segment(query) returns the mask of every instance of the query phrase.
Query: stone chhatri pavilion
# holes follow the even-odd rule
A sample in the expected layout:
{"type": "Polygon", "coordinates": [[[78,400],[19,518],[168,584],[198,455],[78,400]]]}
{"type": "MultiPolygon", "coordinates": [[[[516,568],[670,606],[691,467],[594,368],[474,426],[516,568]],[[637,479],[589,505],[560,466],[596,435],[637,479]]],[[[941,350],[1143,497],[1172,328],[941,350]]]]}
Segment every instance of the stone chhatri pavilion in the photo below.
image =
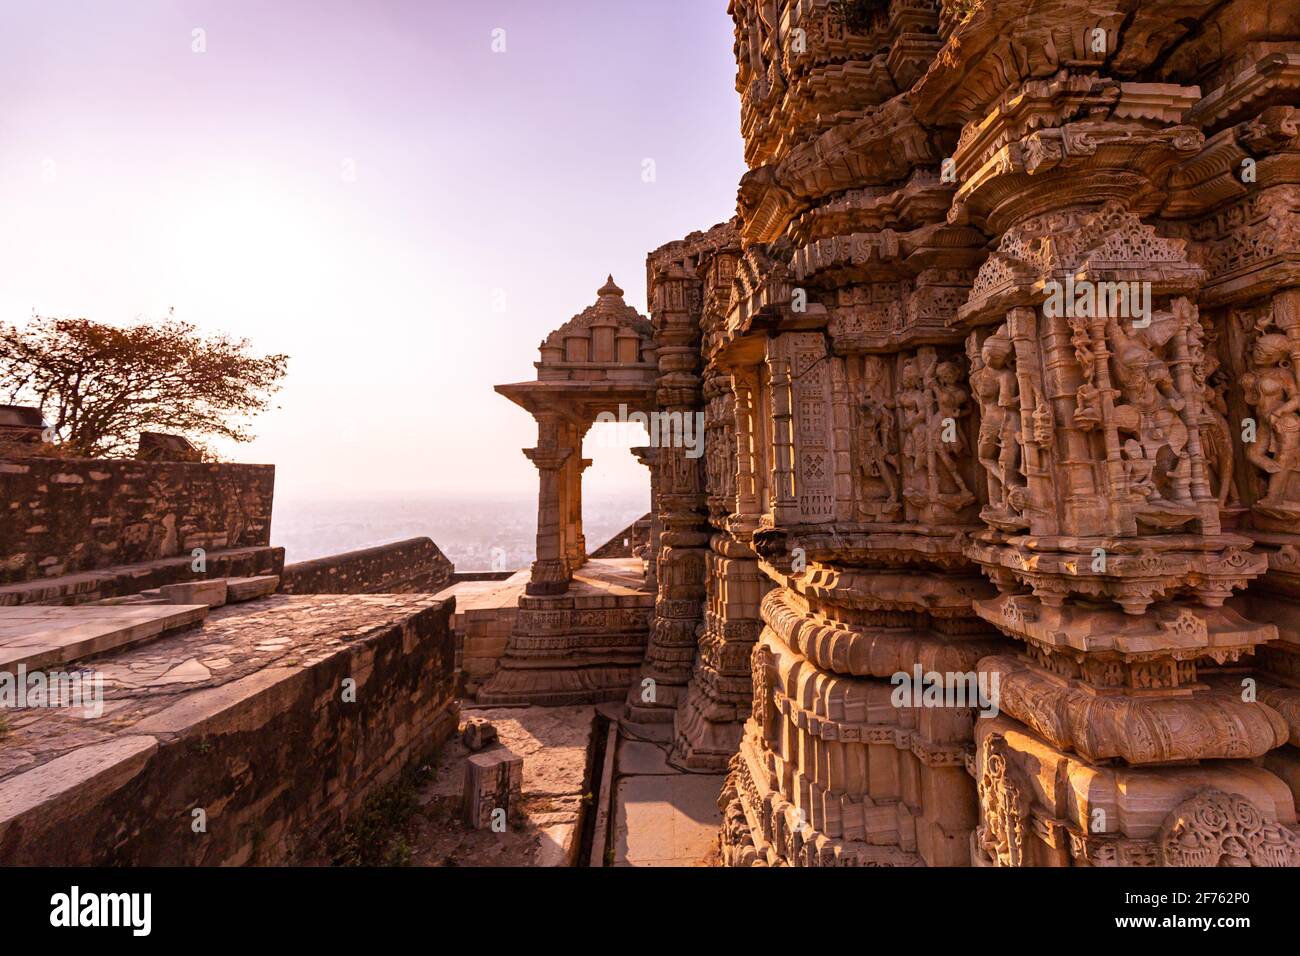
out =
{"type": "Polygon", "coordinates": [[[564,594],[573,573],[587,561],[581,506],[582,473],[592,463],[582,458],[582,439],[602,413],[647,412],[654,408],[656,371],[655,351],[649,322],[623,300],[623,293],[611,276],[598,291],[597,302],[551,333],[541,344],[537,381],[497,386],[496,390],[529,411],[538,423],[538,444],[523,452],[537,467],[540,479],[536,557],[526,591],[531,595],[564,594]]]}
{"type": "Polygon", "coordinates": [[[541,344],[537,381],[498,386],[496,390],[529,411],[538,423],[538,444],[523,451],[539,470],[537,552],[503,657],[476,697],[482,704],[535,703],[552,705],[620,699],[642,659],[653,596],[636,560],[589,560],[582,525],[582,475],[592,462],[582,457],[582,440],[599,416],[644,413],[654,409],[658,367],[650,323],[626,302],[611,275],[597,293],[597,301],[549,335],[541,344]]]}

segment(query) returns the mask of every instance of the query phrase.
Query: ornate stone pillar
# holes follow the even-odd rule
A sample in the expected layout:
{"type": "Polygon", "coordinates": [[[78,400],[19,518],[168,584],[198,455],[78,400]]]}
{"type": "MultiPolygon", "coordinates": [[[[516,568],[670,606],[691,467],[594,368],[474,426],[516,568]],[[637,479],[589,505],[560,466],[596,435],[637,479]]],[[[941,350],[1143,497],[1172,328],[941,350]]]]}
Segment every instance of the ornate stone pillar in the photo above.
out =
{"type": "Polygon", "coordinates": [[[567,589],[571,573],[565,529],[567,515],[563,514],[566,482],[566,464],[574,454],[574,449],[564,443],[565,426],[556,418],[539,416],[539,439],[537,447],[523,450],[539,471],[538,524],[536,540],[536,556],[526,590],[528,594],[539,595],[562,594],[567,589]]]}
{"type": "MultiPolygon", "coordinates": [[[[937,173],[950,133],[918,124],[904,90],[921,76],[939,46],[937,9],[923,4],[891,4],[859,32],[822,4],[789,5],[772,18],[760,3],[733,3],[739,48],[752,51],[739,65],[748,173],[738,196],[745,249],[731,297],[726,355],[736,391],[737,505],[730,527],[750,544],[761,585],[761,632],[751,651],[752,703],[724,791],[723,857],[730,865],[960,865],[968,862],[977,795],[963,764],[981,697],[973,686],[976,662],[1005,644],[990,626],[971,616],[971,600],[993,592],[961,551],[977,517],[973,452],[976,443],[959,332],[948,326],[980,260],[985,236],[945,220],[953,188],[937,173]],[[809,57],[784,40],[796,27],[805,34],[809,57]],[[857,71],[886,46],[871,81],[857,71]],[[814,92],[825,79],[838,90],[826,99],[814,92]]],[[[731,573],[720,570],[719,598],[729,590],[731,573]]]]}
{"type": "Polygon", "coordinates": [[[761,508],[758,495],[755,420],[754,373],[752,369],[733,373],[731,379],[734,396],[735,421],[734,425],[736,473],[736,498],[733,510],[738,519],[750,523],[750,530],[756,528],[761,508]]]}
{"type": "MultiPolygon", "coordinates": [[[[740,385],[744,398],[738,403],[734,375],[711,366],[705,377],[706,425],[709,434],[707,484],[710,523],[715,530],[709,540],[704,625],[700,632],[694,672],[675,725],[673,762],[690,769],[725,770],[738,746],[752,705],[753,692],[750,659],[762,628],[759,604],[771,583],[759,571],[757,556],[749,542],[758,519],[751,455],[739,451],[751,440],[747,430],[743,440],[737,436],[738,422],[748,429],[753,422],[747,385],[740,385]],[[735,515],[738,503],[751,509],[745,520],[735,515]]],[[[709,270],[713,283],[731,279],[732,270],[709,270]]],[[[722,295],[705,297],[730,300],[729,281],[722,295]]],[[[719,317],[704,315],[705,328],[719,317]]]]}
{"type": "Polygon", "coordinates": [[[1236,846],[1206,821],[1248,818],[1261,846],[1241,853],[1252,862],[1291,854],[1294,802],[1284,778],[1263,770],[1263,760],[1287,741],[1287,722],[1239,679],[1252,655],[1278,637],[1275,627],[1224,604],[1266,569],[1248,537],[1224,531],[1219,491],[1211,486],[1213,438],[1207,340],[1213,337],[1197,304],[1208,275],[1178,230],[1149,220],[1176,164],[1196,165],[1205,140],[1182,121],[1200,98],[1197,88],[1124,82],[1106,76],[1104,63],[1116,40],[1105,28],[1087,30],[1082,10],[1074,29],[1094,39],[1095,72],[1063,69],[1048,81],[1026,78],[1010,94],[974,108],[953,158],[958,185],[950,220],[979,223],[1002,238],[981,268],[954,324],[969,329],[970,384],[979,406],[979,450],[989,500],[979,514],[986,526],[966,548],[1000,593],[973,602],[977,615],[1020,643],[1020,652],[992,654],[979,662],[980,678],[998,689],[998,717],[977,721],[971,770],[978,788],[979,818],[970,849],[977,866],[1215,865],[1236,846]],[[1042,786],[1045,780],[1070,780],[1066,789],[1042,786]]]}
{"type": "Polygon", "coordinates": [[[770,478],[769,486],[772,494],[772,516],[778,524],[797,523],[799,512],[794,487],[794,417],[790,359],[782,354],[769,359],[771,390],[771,417],[773,433],[770,478]]]}
{"type": "Polygon", "coordinates": [[[628,716],[640,722],[671,722],[690,678],[697,645],[696,630],[702,625],[708,539],[703,468],[704,437],[694,423],[703,416],[699,359],[701,289],[699,279],[686,267],[685,259],[672,245],[649,257],[651,310],[659,369],[657,400],[661,421],[672,422],[674,417],[696,435],[702,446],[693,449],[665,428],[659,428],[657,470],[661,527],[655,614],[641,674],[628,693],[628,716]]]}
{"type": "Polygon", "coordinates": [[[569,441],[575,452],[566,462],[566,481],[567,499],[565,511],[566,517],[566,554],[571,574],[586,563],[587,557],[585,536],[583,532],[582,493],[583,474],[592,465],[592,460],[579,457],[576,453],[582,446],[582,433],[575,427],[571,427],[569,441]]]}
{"type": "Polygon", "coordinates": [[[648,469],[650,478],[650,491],[649,512],[651,522],[646,546],[647,552],[645,588],[651,591],[658,591],[658,566],[659,543],[662,527],[658,514],[659,491],[657,465],[659,449],[654,447],[641,446],[629,449],[639,462],[648,469]]]}

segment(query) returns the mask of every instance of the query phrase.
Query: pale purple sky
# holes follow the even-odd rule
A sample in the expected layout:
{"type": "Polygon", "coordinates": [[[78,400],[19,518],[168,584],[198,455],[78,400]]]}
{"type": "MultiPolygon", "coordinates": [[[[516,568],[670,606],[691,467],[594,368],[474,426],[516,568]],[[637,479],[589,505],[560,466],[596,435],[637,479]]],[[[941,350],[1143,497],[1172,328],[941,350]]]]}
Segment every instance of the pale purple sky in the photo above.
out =
{"type": "MultiPolygon", "coordinates": [[[[352,492],[531,492],[537,473],[518,450],[536,441],[532,420],[491,386],[530,378],[544,334],[590,304],[609,271],[644,313],[644,254],[662,243],[730,217],[742,164],[730,23],[725,0],[355,0],[129,0],[5,0],[0,18],[0,317],[21,323],[34,311],[120,323],[175,312],[205,329],[250,337],[258,351],[288,351],[291,369],[276,410],[257,419],[255,444],[221,448],[230,458],[276,463],[279,495],[324,496],[352,492]],[[505,30],[505,53],[491,50],[496,29],[505,30]],[[655,162],[656,182],[642,180],[645,159],[655,162]],[[496,291],[504,292],[505,312],[492,309],[496,291]],[[192,51],[199,28],[207,51],[192,51]]],[[[646,483],[644,469],[618,450],[598,449],[588,485],[606,488],[646,483]]]]}

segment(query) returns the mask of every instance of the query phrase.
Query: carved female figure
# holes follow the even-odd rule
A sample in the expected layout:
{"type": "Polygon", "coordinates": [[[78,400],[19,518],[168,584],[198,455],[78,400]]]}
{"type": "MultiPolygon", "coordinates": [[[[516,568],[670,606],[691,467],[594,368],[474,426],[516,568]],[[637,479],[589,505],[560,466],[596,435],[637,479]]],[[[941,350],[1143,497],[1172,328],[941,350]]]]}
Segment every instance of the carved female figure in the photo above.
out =
{"type": "Polygon", "coordinates": [[[890,403],[882,403],[870,394],[859,406],[858,430],[859,470],[864,479],[863,488],[874,501],[882,497],[891,505],[898,501],[898,457],[893,451],[893,426],[892,417],[887,410],[890,403]]]}
{"type": "Polygon", "coordinates": [[[901,429],[903,437],[903,456],[910,465],[906,482],[913,495],[909,495],[909,501],[916,493],[924,497],[929,492],[924,486],[925,463],[929,456],[929,442],[928,429],[929,423],[928,394],[923,385],[915,360],[910,358],[904,361],[901,372],[901,388],[898,398],[898,406],[901,418],[901,429]],[[916,485],[919,477],[922,487],[916,485]]]}
{"type": "Polygon", "coordinates": [[[993,513],[1003,513],[1012,510],[1009,491],[1019,466],[1020,449],[1019,414],[1020,395],[1015,372],[1009,365],[1014,348],[1003,328],[987,338],[977,354],[972,347],[973,369],[970,378],[971,387],[981,413],[977,453],[980,463],[988,474],[989,507],[993,513]]]}
{"type": "Polygon", "coordinates": [[[1300,501],[1296,501],[1294,493],[1300,490],[1300,411],[1300,389],[1289,361],[1289,343],[1285,334],[1269,333],[1258,336],[1252,351],[1252,369],[1242,379],[1246,399],[1259,413],[1257,440],[1248,447],[1247,458],[1270,475],[1267,494],[1258,504],[1274,507],[1285,506],[1289,510],[1300,510],[1300,501]]]}
{"type": "Polygon", "coordinates": [[[1231,499],[1235,504],[1238,495],[1234,473],[1234,462],[1231,430],[1227,418],[1228,409],[1223,384],[1216,384],[1211,378],[1218,367],[1218,360],[1210,358],[1207,362],[1206,380],[1203,387],[1199,428],[1201,443],[1212,478],[1212,487],[1216,493],[1220,508],[1225,507],[1231,499]]]}
{"type": "MultiPolygon", "coordinates": [[[[934,404],[930,422],[931,477],[934,482],[938,482],[940,468],[955,487],[957,497],[967,503],[975,499],[962,477],[959,463],[966,450],[966,442],[959,421],[969,413],[967,391],[961,384],[962,370],[955,362],[943,361],[933,369],[929,390],[934,404]]],[[[940,487],[934,490],[943,495],[944,490],[940,487]]]]}

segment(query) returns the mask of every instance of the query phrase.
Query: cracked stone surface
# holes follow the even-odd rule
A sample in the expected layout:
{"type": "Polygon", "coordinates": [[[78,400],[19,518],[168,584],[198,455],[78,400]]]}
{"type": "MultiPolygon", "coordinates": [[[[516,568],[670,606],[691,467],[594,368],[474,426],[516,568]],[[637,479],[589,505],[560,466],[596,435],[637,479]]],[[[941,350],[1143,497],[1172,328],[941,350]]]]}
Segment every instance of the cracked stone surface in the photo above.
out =
{"type": "Polygon", "coordinates": [[[90,720],[80,708],[26,708],[7,711],[9,732],[0,745],[0,781],[43,764],[73,750],[133,733],[137,724],[202,690],[217,688],[266,668],[306,667],[331,655],[341,646],[408,614],[438,603],[432,596],[320,596],[277,596],[213,610],[200,628],[119,650],[90,661],[59,668],[91,680],[98,674],[103,680],[104,712],[101,718],[90,720]]]}

